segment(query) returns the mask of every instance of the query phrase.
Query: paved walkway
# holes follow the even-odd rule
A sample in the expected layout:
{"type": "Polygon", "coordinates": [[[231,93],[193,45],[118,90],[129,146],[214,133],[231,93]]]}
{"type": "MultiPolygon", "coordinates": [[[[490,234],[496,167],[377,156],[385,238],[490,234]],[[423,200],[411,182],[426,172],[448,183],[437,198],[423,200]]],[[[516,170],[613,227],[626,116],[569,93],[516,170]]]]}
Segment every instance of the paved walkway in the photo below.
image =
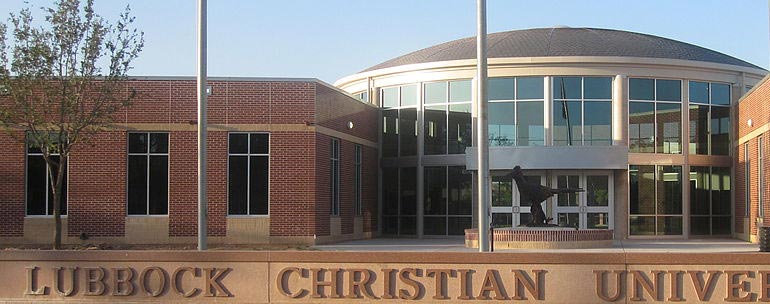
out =
{"type": "MultiPolygon", "coordinates": [[[[612,248],[579,249],[508,249],[496,250],[500,252],[680,252],[701,253],[718,252],[722,253],[733,252],[758,252],[758,245],[734,239],[706,239],[702,240],[634,240],[616,241],[612,248]]],[[[425,238],[421,239],[411,238],[378,238],[374,239],[350,241],[333,244],[313,246],[315,249],[326,251],[404,251],[427,252],[476,252],[478,249],[465,248],[463,237],[450,237],[448,238],[425,238]]]]}

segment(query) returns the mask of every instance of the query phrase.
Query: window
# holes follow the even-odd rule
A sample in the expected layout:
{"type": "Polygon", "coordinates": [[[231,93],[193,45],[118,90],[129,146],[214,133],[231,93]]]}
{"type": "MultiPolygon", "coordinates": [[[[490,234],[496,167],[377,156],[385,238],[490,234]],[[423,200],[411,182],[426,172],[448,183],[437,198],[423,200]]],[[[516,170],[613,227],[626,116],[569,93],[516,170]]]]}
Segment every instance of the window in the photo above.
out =
{"type": "Polygon", "coordinates": [[[396,168],[392,167],[386,167],[382,169],[382,180],[388,182],[383,182],[382,197],[383,202],[382,233],[390,235],[414,235],[416,232],[416,206],[417,172],[415,167],[396,168]]]}
{"type": "MultiPolygon", "coordinates": [[[[56,176],[58,171],[49,172],[49,167],[45,161],[40,147],[30,135],[27,135],[26,164],[26,215],[53,215],[53,202],[54,204],[53,189],[51,183],[51,175],[56,176]]],[[[67,215],[67,168],[64,168],[64,180],[62,186],[60,214],[67,215]]],[[[51,152],[50,157],[55,161],[59,162],[59,153],[51,152]]]]}
{"type": "Polygon", "coordinates": [[[691,166],[689,176],[690,198],[690,230],[692,235],[729,235],[731,232],[731,195],[730,186],[731,180],[729,167],[713,167],[691,166]]]}
{"type": "Polygon", "coordinates": [[[472,146],[471,97],[471,80],[458,80],[454,81],[429,83],[424,83],[424,154],[428,155],[445,154],[465,154],[465,148],[472,146]]]}
{"type": "Polygon", "coordinates": [[[351,94],[352,96],[360,101],[365,103],[369,103],[369,95],[367,91],[362,91],[364,92],[359,92],[351,94]]]}
{"type": "Polygon", "coordinates": [[[759,202],[757,205],[757,217],[765,217],[765,191],[767,191],[767,177],[765,173],[765,151],[763,137],[761,136],[757,138],[757,176],[759,176],[759,187],[757,187],[757,197],[759,198],[759,202]]]}
{"type": "Polygon", "coordinates": [[[629,151],[637,153],[653,153],[680,154],[682,146],[681,133],[681,80],[634,78],[629,78],[629,151]]]}
{"type": "Polygon", "coordinates": [[[362,195],[362,146],[356,144],[354,147],[354,152],[355,156],[354,163],[354,189],[355,195],[354,200],[355,210],[355,214],[359,216],[363,214],[362,195]]]}
{"type": "Polygon", "coordinates": [[[544,81],[543,77],[520,77],[516,78],[491,78],[488,85],[489,89],[489,146],[543,146],[544,142],[544,81]]]}
{"type": "Polygon", "coordinates": [[[558,146],[589,145],[607,146],[612,144],[611,122],[612,118],[612,77],[553,77],[553,94],[554,98],[553,105],[553,145],[558,146]]]}
{"type": "Polygon", "coordinates": [[[727,84],[693,81],[689,81],[689,111],[690,121],[689,148],[690,154],[711,155],[729,155],[730,145],[730,86],[727,84]]]}
{"type": "Polygon", "coordinates": [[[629,190],[630,194],[629,225],[631,235],[682,235],[682,166],[676,166],[630,165],[629,170],[629,190]]]}
{"type": "Polygon", "coordinates": [[[331,140],[330,171],[331,173],[330,182],[330,193],[331,203],[330,214],[335,216],[340,215],[340,146],[339,139],[333,138],[331,140]]]}
{"type": "Polygon", "coordinates": [[[128,206],[127,210],[129,215],[163,215],[168,214],[168,175],[169,159],[168,146],[169,133],[149,133],[128,133],[128,206]]]}
{"type": "Polygon", "coordinates": [[[228,147],[228,215],[269,215],[269,166],[270,136],[266,133],[230,133],[228,147]]]}
{"type": "Polygon", "coordinates": [[[383,130],[382,157],[412,156],[417,154],[417,106],[419,97],[417,85],[406,85],[402,86],[390,87],[381,89],[381,102],[383,109],[383,130]]]}
{"type": "Polygon", "coordinates": [[[751,164],[749,148],[749,142],[744,143],[744,144],[744,164],[745,184],[744,199],[745,205],[745,209],[744,213],[745,217],[751,217],[751,164]]]}
{"type": "Polygon", "coordinates": [[[436,167],[424,167],[424,235],[464,235],[464,229],[470,228],[472,224],[472,195],[471,176],[463,167],[455,166],[446,167],[440,166],[436,167]]]}

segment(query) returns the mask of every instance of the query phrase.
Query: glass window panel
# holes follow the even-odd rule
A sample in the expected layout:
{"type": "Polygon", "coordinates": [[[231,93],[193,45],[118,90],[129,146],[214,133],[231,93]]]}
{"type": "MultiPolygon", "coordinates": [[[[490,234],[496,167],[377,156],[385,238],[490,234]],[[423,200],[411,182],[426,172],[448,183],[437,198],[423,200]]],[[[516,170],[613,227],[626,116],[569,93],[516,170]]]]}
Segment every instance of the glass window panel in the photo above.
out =
{"type": "Polygon", "coordinates": [[[383,110],[383,126],[382,149],[382,153],[383,157],[396,157],[398,154],[398,110],[394,109],[389,110],[383,110]]]}
{"type": "Polygon", "coordinates": [[[630,235],[655,235],[656,226],[655,225],[655,216],[629,216],[630,231],[630,235]]]}
{"type": "MultiPolygon", "coordinates": [[[[250,195],[249,214],[254,215],[268,215],[268,196],[269,158],[265,156],[251,156],[250,163],[250,195]]],[[[338,166],[335,170],[339,171],[338,166]]]]}
{"type": "Polygon", "coordinates": [[[587,229],[609,229],[610,218],[608,213],[587,213],[587,229]]]}
{"type": "Polygon", "coordinates": [[[248,164],[247,156],[229,156],[228,183],[228,214],[241,215],[247,214],[247,204],[248,164]]]}
{"type": "Polygon", "coordinates": [[[425,95],[424,102],[425,104],[446,103],[447,101],[447,82],[436,82],[434,83],[428,83],[424,84],[424,97],[425,95]]]}
{"type": "Polygon", "coordinates": [[[447,218],[445,217],[425,216],[423,220],[424,220],[424,231],[423,231],[425,235],[446,235],[446,222],[447,218]]]}
{"type": "Polygon", "coordinates": [[[129,153],[147,153],[148,149],[148,133],[129,133],[128,137],[129,143],[129,153]]]}
{"type": "MultiPolygon", "coordinates": [[[[489,100],[514,100],[514,78],[490,78],[487,85],[488,87],[488,92],[489,100]]],[[[492,113],[490,110],[490,114],[492,113]]]]}
{"type": "MultiPolygon", "coordinates": [[[[399,192],[398,189],[399,185],[398,180],[398,168],[382,168],[382,180],[386,182],[382,182],[383,190],[382,188],[383,204],[383,215],[398,215],[399,192]]],[[[383,229],[385,228],[383,225],[383,229]]]]}
{"type": "Polygon", "coordinates": [[[585,77],[583,81],[584,81],[584,99],[612,99],[612,77],[585,77]]]}
{"type": "Polygon", "coordinates": [[[711,182],[712,215],[731,215],[731,173],[729,167],[712,167],[711,182]]]}
{"type": "MultiPolygon", "coordinates": [[[[580,177],[573,175],[561,175],[557,177],[557,188],[573,188],[575,189],[580,188],[579,181],[580,177]]],[[[570,206],[570,207],[579,205],[578,197],[578,193],[569,193],[565,194],[557,194],[557,205],[560,206],[570,206]]],[[[560,222],[561,225],[561,219],[560,222]]]]}
{"type": "Polygon", "coordinates": [[[681,235],[683,231],[682,219],[681,215],[677,217],[657,217],[657,235],[681,235]]]}
{"type": "Polygon", "coordinates": [[[453,104],[449,105],[448,123],[449,127],[449,140],[448,144],[449,154],[464,154],[466,147],[472,146],[472,127],[471,104],[453,104]]]}
{"type": "Polygon", "coordinates": [[[507,176],[492,176],[492,207],[506,206],[508,207],[512,206],[512,192],[513,182],[511,177],[506,175],[507,176]]]}
{"type": "Polygon", "coordinates": [[[690,219],[690,225],[691,231],[690,231],[692,235],[711,235],[710,229],[710,225],[711,219],[709,216],[692,216],[690,219]]]}
{"type": "Polygon", "coordinates": [[[399,110],[399,124],[400,154],[402,156],[409,156],[416,155],[417,151],[417,108],[406,108],[399,110]]]}
{"type": "Polygon", "coordinates": [[[731,235],[732,231],[731,230],[731,216],[716,216],[711,218],[712,220],[712,235],[731,235]]]}
{"type": "Polygon", "coordinates": [[[447,195],[447,184],[446,167],[424,167],[424,213],[428,215],[446,215],[447,195]]]}
{"type": "Polygon", "coordinates": [[[393,107],[398,107],[399,105],[399,88],[397,87],[392,87],[390,88],[386,88],[382,89],[382,98],[381,96],[382,102],[382,106],[386,108],[393,107]]]}
{"type": "Polygon", "coordinates": [[[250,154],[269,154],[269,134],[261,133],[251,133],[250,136],[250,154]]]}
{"type": "Polygon", "coordinates": [[[681,176],[682,166],[658,166],[657,193],[657,213],[670,215],[677,214],[682,214],[682,191],[681,176]]]}
{"type": "Polygon", "coordinates": [[[489,138],[490,146],[511,146],[515,145],[516,129],[514,117],[514,102],[492,102],[488,104],[489,106],[489,130],[489,138]]]}
{"type": "Polygon", "coordinates": [[[400,181],[400,215],[416,215],[416,168],[401,168],[400,181]]]}
{"type": "Polygon", "coordinates": [[[168,214],[168,156],[152,155],[154,156],[150,156],[149,197],[149,209],[147,213],[157,215],[164,214],[168,214]]]}
{"type": "MultiPolygon", "coordinates": [[[[60,215],[67,215],[67,186],[68,180],[67,176],[68,176],[67,168],[65,168],[64,174],[65,178],[62,182],[62,189],[60,205],[60,215]]],[[[51,194],[49,194],[49,205],[48,203],[49,210],[49,214],[53,215],[53,211],[54,199],[52,191],[53,190],[49,182],[49,189],[51,194]]],[[[51,156],[57,163],[59,160],[59,156],[51,156]]],[[[54,174],[58,174],[56,171],[54,174]]]]}
{"type": "Polygon", "coordinates": [[[636,78],[629,78],[629,100],[654,100],[655,96],[655,84],[654,79],[636,78]]]}
{"type": "Polygon", "coordinates": [[[492,216],[492,226],[495,228],[502,228],[511,227],[512,225],[512,213],[493,213],[492,216]]]}
{"type": "Polygon", "coordinates": [[[730,107],[712,106],[711,109],[711,155],[729,155],[730,147],[730,107]]]}
{"type": "Polygon", "coordinates": [[[629,152],[644,153],[654,153],[654,140],[655,134],[654,125],[655,121],[654,110],[654,103],[646,102],[631,102],[629,110],[629,152]]]}
{"type": "Polygon", "coordinates": [[[129,155],[128,174],[128,214],[147,214],[147,164],[147,155],[129,155]]]}
{"type": "Polygon", "coordinates": [[[401,97],[400,106],[417,106],[419,97],[417,93],[417,85],[409,85],[401,87],[401,97]]]}
{"type": "Polygon", "coordinates": [[[586,180],[587,206],[608,206],[609,198],[609,177],[605,175],[597,175],[595,176],[587,175],[586,180]]]}
{"type": "Polygon", "coordinates": [[[582,145],[582,132],[581,128],[582,124],[582,117],[581,101],[554,101],[553,108],[553,144],[556,146],[563,146],[582,145]]]}
{"type": "Polygon", "coordinates": [[[242,133],[230,133],[229,136],[229,154],[244,154],[248,153],[248,134],[242,133]]]}
{"type": "Polygon", "coordinates": [[[658,135],[657,153],[676,154],[681,153],[681,104],[677,103],[656,103],[656,111],[658,135]]]}
{"type": "Polygon", "coordinates": [[[708,155],[708,140],[709,134],[708,130],[709,116],[709,106],[705,105],[690,105],[689,108],[690,131],[689,140],[689,153],[691,154],[708,155]]]}
{"type": "Polygon", "coordinates": [[[448,217],[448,230],[449,228],[448,235],[464,235],[464,230],[472,227],[472,217],[448,217]]]}
{"type": "Polygon", "coordinates": [[[517,86],[516,89],[517,99],[521,100],[524,99],[543,99],[544,91],[544,77],[520,77],[516,79],[517,86]]]}
{"type": "Polygon", "coordinates": [[[46,199],[46,194],[50,188],[47,177],[47,166],[45,161],[42,156],[28,156],[27,161],[27,172],[26,176],[27,180],[27,190],[26,201],[27,199],[26,211],[27,215],[46,215],[47,210],[46,199]]]}
{"type": "Polygon", "coordinates": [[[464,166],[450,166],[448,169],[448,191],[448,213],[451,215],[472,215],[472,175],[466,171],[464,166]]]}
{"type": "Polygon", "coordinates": [[[426,155],[439,154],[446,154],[447,144],[447,125],[446,106],[426,106],[424,113],[424,147],[426,155]]]}
{"type": "Polygon", "coordinates": [[[450,81],[449,84],[450,91],[449,102],[471,102],[471,80],[462,80],[460,81],[450,81]]]}
{"type": "Polygon", "coordinates": [[[416,218],[413,216],[408,216],[406,217],[403,216],[399,217],[399,234],[402,235],[412,235],[416,234],[416,218]]]}
{"type": "Polygon", "coordinates": [[[656,100],[661,101],[681,101],[681,80],[675,80],[657,79],[656,82],[656,100]]]}
{"type": "Polygon", "coordinates": [[[726,84],[712,83],[711,86],[711,104],[722,105],[730,105],[730,86],[726,84]]]}
{"type": "Polygon", "coordinates": [[[709,85],[707,82],[689,81],[689,101],[691,102],[709,104],[709,85]]]}
{"type": "Polygon", "coordinates": [[[553,84],[553,93],[554,99],[582,99],[582,77],[554,77],[553,84]]]}
{"type": "Polygon", "coordinates": [[[169,133],[150,133],[150,144],[149,148],[151,153],[168,153],[168,145],[169,133]]]}
{"type": "Polygon", "coordinates": [[[634,166],[629,167],[630,214],[655,214],[655,166],[634,166]]]}
{"type": "Polygon", "coordinates": [[[520,146],[544,146],[544,105],[543,101],[521,101],[517,103],[518,111],[517,110],[518,131],[516,144],[520,146]]]}
{"type": "Polygon", "coordinates": [[[531,222],[532,221],[532,217],[531,213],[520,213],[519,216],[520,221],[518,222],[520,223],[519,226],[525,225],[531,222]]]}
{"type": "Polygon", "coordinates": [[[690,214],[695,215],[709,215],[711,211],[710,204],[710,178],[709,167],[697,166],[690,166],[689,182],[690,190],[690,214]]]}
{"type": "Polygon", "coordinates": [[[558,213],[558,225],[561,227],[574,227],[576,228],[580,226],[579,223],[579,213],[558,213]]]}
{"type": "Polygon", "coordinates": [[[398,234],[398,217],[393,216],[389,217],[383,216],[382,230],[383,234],[396,235],[398,234]]]}
{"type": "Polygon", "coordinates": [[[612,144],[612,133],[611,129],[612,109],[611,101],[586,101],[584,104],[584,127],[585,145],[600,146],[608,146],[612,144]]]}

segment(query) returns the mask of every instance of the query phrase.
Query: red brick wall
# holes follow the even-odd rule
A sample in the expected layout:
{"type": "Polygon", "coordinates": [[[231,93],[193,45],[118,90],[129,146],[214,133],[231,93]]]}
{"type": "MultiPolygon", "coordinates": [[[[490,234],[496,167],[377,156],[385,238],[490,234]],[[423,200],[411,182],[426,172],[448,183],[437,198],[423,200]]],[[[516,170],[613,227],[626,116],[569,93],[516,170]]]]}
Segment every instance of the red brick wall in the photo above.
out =
{"type": "Polygon", "coordinates": [[[126,141],[126,133],[121,130],[111,132],[101,132],[86,142],[82,142],[73,147],[69,165],[68,194],[68,236],[75,237],[85,232],[90,237],[119,237],[124,236],[125,229],[126,199],[126,141]]]}
{"type": "Polygon", "coordinates": [[[756,219],[758,215],[759,191],[764,191],[765,200],[764,211],[764,225],[770,225],[770,176],[768,172],[770,165],[770,132],[766,132],[747,137],[752,132],[770,124],[770,81],[766,80],[757,86],[754,90],[742,98],[739,102],[735,125],[737,132],[736,139],[746,141],[738,144],[735,162],[735,208],[736,232],[744,233],[744,221],[746,201],[746,174],[745,143],[748,143],[750,163],[749,173],[750,181],[750,191],[749,195],[750,213],[749,221],[750,225],[750,234],[757,235],[757,224],[756,219]],[[764,172],[759,172],[758,141],[759,136],[763,137],[764,153],[764,172]],[[765,175],[766,182],[765,189],[760,189],[759,181],[761,173],[765,175]],[[748,125],[748,120],[752,120],[752,126],[748,125]]]}
{"type": "Polygon", "coordinates": [[[315,145],[315,134],[311,132],[271,132],[270,161],[270,234],[274,236],[312,236],[315,232],[316,223],[315,212],[316,198],[315,186],[317,178],[322,180],[325,176],[315,176],[315,145]]]}
{"type": "MultiPolygon", "coordinates": [[[[330,190],[331,183],[330,179],[331,175],[330,167],[331,143],[331,137],[324,134],[316,133],[316,177],[316,190],[315,197],[316,201],[315,212],[315,226],[316,234],[320,236],[327,236],[331,234],[329,222],[330,220],[331,201],[330,190]]],[[[341,182],[344,179],[340,177],[341,182]]]]}
{"type": "Polygon", "coordinates": [[[23,236],[23,224],[25,213],[25,179],[24,181],[25,161],[24,144],[18,140],[23,140],[23,132],[16,132],[14,133],[19,139],[13,137],[6,132],[0,130],[0,150],[3,151],[0,160],[0,237],[18,237],[23,236]]]}

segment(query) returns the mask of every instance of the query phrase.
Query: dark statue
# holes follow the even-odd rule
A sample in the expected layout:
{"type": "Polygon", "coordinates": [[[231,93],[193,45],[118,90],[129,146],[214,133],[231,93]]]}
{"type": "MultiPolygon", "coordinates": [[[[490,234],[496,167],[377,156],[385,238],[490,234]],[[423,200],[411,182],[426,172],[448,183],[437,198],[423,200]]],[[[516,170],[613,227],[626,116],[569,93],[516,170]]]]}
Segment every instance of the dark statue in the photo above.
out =
{"type": "Polygon", "coordinates": [[[555,189],[540,185],[540,183],[533,183],[526,181],[520,166],[515,166],[512,172],[513,179],[515,180],[522,201],[527,200],[531,202],[531,221],[525,226],[532,227],[539,227],[558,226],[549,223],[553,218],[546,218],[541,203],[556,194],[567,194],[585,191],[581,188],[565,188],[555,189]]]}

